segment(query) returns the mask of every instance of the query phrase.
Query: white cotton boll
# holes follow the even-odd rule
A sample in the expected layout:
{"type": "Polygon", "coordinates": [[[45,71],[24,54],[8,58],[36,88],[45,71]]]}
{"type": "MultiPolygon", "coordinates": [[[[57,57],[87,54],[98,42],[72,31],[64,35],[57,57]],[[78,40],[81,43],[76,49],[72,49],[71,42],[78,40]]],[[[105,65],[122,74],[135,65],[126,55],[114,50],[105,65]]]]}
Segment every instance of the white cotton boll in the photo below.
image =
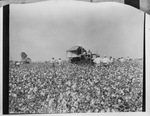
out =
{"type": "Polygon", "coordinates": [[[35,87],[33,91],[36,92],[37,91],[37,87],[35,87]]]}
{"type": "Polygon", "coordinates": [[[118,99],[118,103],[121,103],[121,99],[118,99]]]}
{"type": "Polygon", "coordinates": [[[17,97],[17,93],[16,95],[14,92],[13,97],[17,97]]]}
{"type": "Polygon", "coordinates": [[[120,80],[121,78],[121,76],[119,76],[116,78],[120,80]]]}
{"type": "Polygon", "coordinates": [[[68,86],[71,86],[71,82],[69,80],[67,83],[68,86]]]}
{"type": "Polygon", "coordinates": [[[90,100],[90,96],[88,94],[86,97],[87,100],[90,100]]]}
{"type": "Polygon", "coordinates": [[[67,91],[66,93],[67,97],[70,93],[70,91],[67,91]]]}
{"type": "Polygon", "coordinates": [[[100,111],[97,109],[95,109],[95,113],[98,113],[100,111]]]}
{"type": "Polygon", "coordinates": [[[103,105],[104,103],[102,100],[101,104],[103,105]]]}
{"type": "Polygon", "coordinates": [[[110,112],[110,108],[108,108],[107,107],[106,112],[110,112]]]}
{"type": "Polygon", "coordinates": [[[22,102],[21,104],[20,102],[19,107],[22,106],[22,102]]]}
{"type": "Polygon", "coordinates": [[[115,94],[110,95],[113,97],[115,97],[115,94]]]}
{"type": "Polygon", "coordinates": [[[87,113],[91,113],[91,112],[90,108],[87,112],[87,113]]]}
{"type": "Polygon", "coordinates": [[[76,86],[75,82],[72,86],[72,87],[75,91],[76,86]]]}
{"type": "Polygon", "coordinates": [[[99,112],[104,113],[106,111],[103,109],[99,112]]]}
{"type": "Polygon", "coordinates": [[[30,99],[31,97],[31,95],[27,95],[27,99],[30,99]]]}
{"type": "Polygon", "coordinates": [[[16,113],[13,111],[8,112],[11,114],[12,114],[16,113]]]}
{"type": "Polygon", "coordinates": [[[116,112],[115,109],[112,109],[111,112],[116,112]]]}
{"type": "Polygon", "coordinates": [[[49,100],[49,105],[50,107],[53,102],[54,98],[53,98],[49,100]]]}
{"type": "Polygon", "coordinates": [[[76,107],[78,106],[78,102],[76,100],[74,103],[75,108],[76,107]]]}
{"type": "Polygon", "coordinates": [[[141,108],[137,108],[137,112],[142,112],[142,106],[141,108]]]}
{"type": "Polygon", "coordinates": [[[18,87],[18,89],[21,89],[21,87],[18,87]]]}

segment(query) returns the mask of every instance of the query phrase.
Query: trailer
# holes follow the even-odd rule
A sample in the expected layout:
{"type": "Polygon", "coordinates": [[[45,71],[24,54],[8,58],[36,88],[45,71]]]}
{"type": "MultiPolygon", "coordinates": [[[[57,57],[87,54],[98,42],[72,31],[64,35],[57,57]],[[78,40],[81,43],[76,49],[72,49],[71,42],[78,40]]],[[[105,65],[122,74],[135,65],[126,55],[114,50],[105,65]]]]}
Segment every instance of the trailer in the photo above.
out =
{"type": "Polygon", "coordinates": [[[76,63],[83,62],[93,64],[93,61],[94,57],[98,56],[96,55],[98,54],[92,54],[92,53],[89,49],[88,52],[81,46],[74,46],[72,47],[68,50],[66,51],[66,55],[69,60],[70,63],[76,63]]]}

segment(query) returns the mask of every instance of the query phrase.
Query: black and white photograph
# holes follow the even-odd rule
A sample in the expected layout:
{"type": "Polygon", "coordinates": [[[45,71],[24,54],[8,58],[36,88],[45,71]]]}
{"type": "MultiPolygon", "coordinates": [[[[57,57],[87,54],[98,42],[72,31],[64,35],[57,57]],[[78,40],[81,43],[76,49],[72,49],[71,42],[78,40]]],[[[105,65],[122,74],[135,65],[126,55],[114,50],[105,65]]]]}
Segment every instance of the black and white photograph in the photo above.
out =
{"type": "Polygon", "coordinates": [[[150,1],[146,0],[142,4],[142,0],[133,0],[133,3],[129,0],[105,0],[85,0],[81,1],[69,0],[56,0],[33,2],[29,3],[19,4],[13,3],[9,4],[9,42],[8,49],[9,53],[8,60],[9,66],[7,70],[8,75],[3,75],[3,79],[8,79],[8,110],[8,114],[48,114],[99,113],[138,112],[146,112],[146,94],[148,94],[146,90],[146,64],[146,53],[145,51],[146,41],[150,36],[150,1]],[[145,2],[148,4],[145,6],[145,2]]]}

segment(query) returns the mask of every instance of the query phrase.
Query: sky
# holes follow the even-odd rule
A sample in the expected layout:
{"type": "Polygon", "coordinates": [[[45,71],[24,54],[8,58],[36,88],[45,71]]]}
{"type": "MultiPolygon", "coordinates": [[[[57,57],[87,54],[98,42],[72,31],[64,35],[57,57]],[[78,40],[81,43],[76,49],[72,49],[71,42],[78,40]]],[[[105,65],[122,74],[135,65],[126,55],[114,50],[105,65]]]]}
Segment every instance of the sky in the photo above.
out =
{"type": "Polygon", "coordinates": [[[83,46],[86,50],[90,49],[94,53],[98,53],[101,57],[105,56],[103,55],[112,56],[116,58],[121,57],[126,57],[128,56],[132,58],[142,58],[143,54],[143,19],[144,13],[133,7],[119,3],[113,3],[109,2],[101,3],[92,3],[77,1],[48,1],[44,2],[41,2],[29,4],[13,5],[10,6],[10,59],[15,60],[21,60],[21,55],[20,57],[21,52],[26,52],[30,58],[34,61],[49,61],[53,56],[56,60],[60,57],[64,60],[66,60],[66,51],[70,48],[75,45],[79,45],[83,46]]]}

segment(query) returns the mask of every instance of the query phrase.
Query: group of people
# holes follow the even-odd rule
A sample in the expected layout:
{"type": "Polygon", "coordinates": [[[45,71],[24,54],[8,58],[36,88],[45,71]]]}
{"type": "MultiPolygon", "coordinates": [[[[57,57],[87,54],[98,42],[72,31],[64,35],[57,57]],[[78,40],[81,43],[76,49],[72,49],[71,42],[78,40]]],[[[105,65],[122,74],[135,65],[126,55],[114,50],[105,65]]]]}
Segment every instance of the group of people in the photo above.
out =
{"type": "Polygon", "coordinates": [[[95,63],[96,67],[100,66],[101,64],[106,65],[108,65],[113,62],[113,59],[111,57],[110,59],[105,56],[103,57],[105,58],[101,58],[98,54],[97,58],[96,58],[92,61],[95,63]]]}
{"type": "MultiPolygon", "coordinates": [[[[115,60],[116,59],[111,56],[108,58],[105,54],[103,58],[99,57],[101,56],[99,54],[97,57],[93,59],[93,61],[96,67],[99,67],[100,65],[107,66],[113,64],[115,60]]],[[[130,57],[124,58],[122,57],[117,59],[118,61],[123,63],[123,62],[131,60],[128,58],[130,57]]]]}
{"type": "Polygon", "coordinates": [[[53,57],[50,62],[51,63],[52,63],[54,67],[56,63],[59,65],[63,64],[62,63],[62,61],[60,57],[59,56],[58,60],[55,60],[54,57],[53,57]]]}
{"type": "Polygon", "coordinates": [[[52,63],[38,63],[23,65],[19,67],[10,67],[9,72],[9,112],[12,113],[79,113],[96,112],[94,113],[103,112],[141,112],[143,104],[143,67],[141,63],[137,62],[129,61],[122,63],[116,60],[110,67],[106,68],[102,65],[100,69],[94,66],[89,66],[89,64],[79,63],[81,64],[74,64],[67,62],[62,62],[61,66],[55,65],[57,66],[53,67],[52,63]]]}

